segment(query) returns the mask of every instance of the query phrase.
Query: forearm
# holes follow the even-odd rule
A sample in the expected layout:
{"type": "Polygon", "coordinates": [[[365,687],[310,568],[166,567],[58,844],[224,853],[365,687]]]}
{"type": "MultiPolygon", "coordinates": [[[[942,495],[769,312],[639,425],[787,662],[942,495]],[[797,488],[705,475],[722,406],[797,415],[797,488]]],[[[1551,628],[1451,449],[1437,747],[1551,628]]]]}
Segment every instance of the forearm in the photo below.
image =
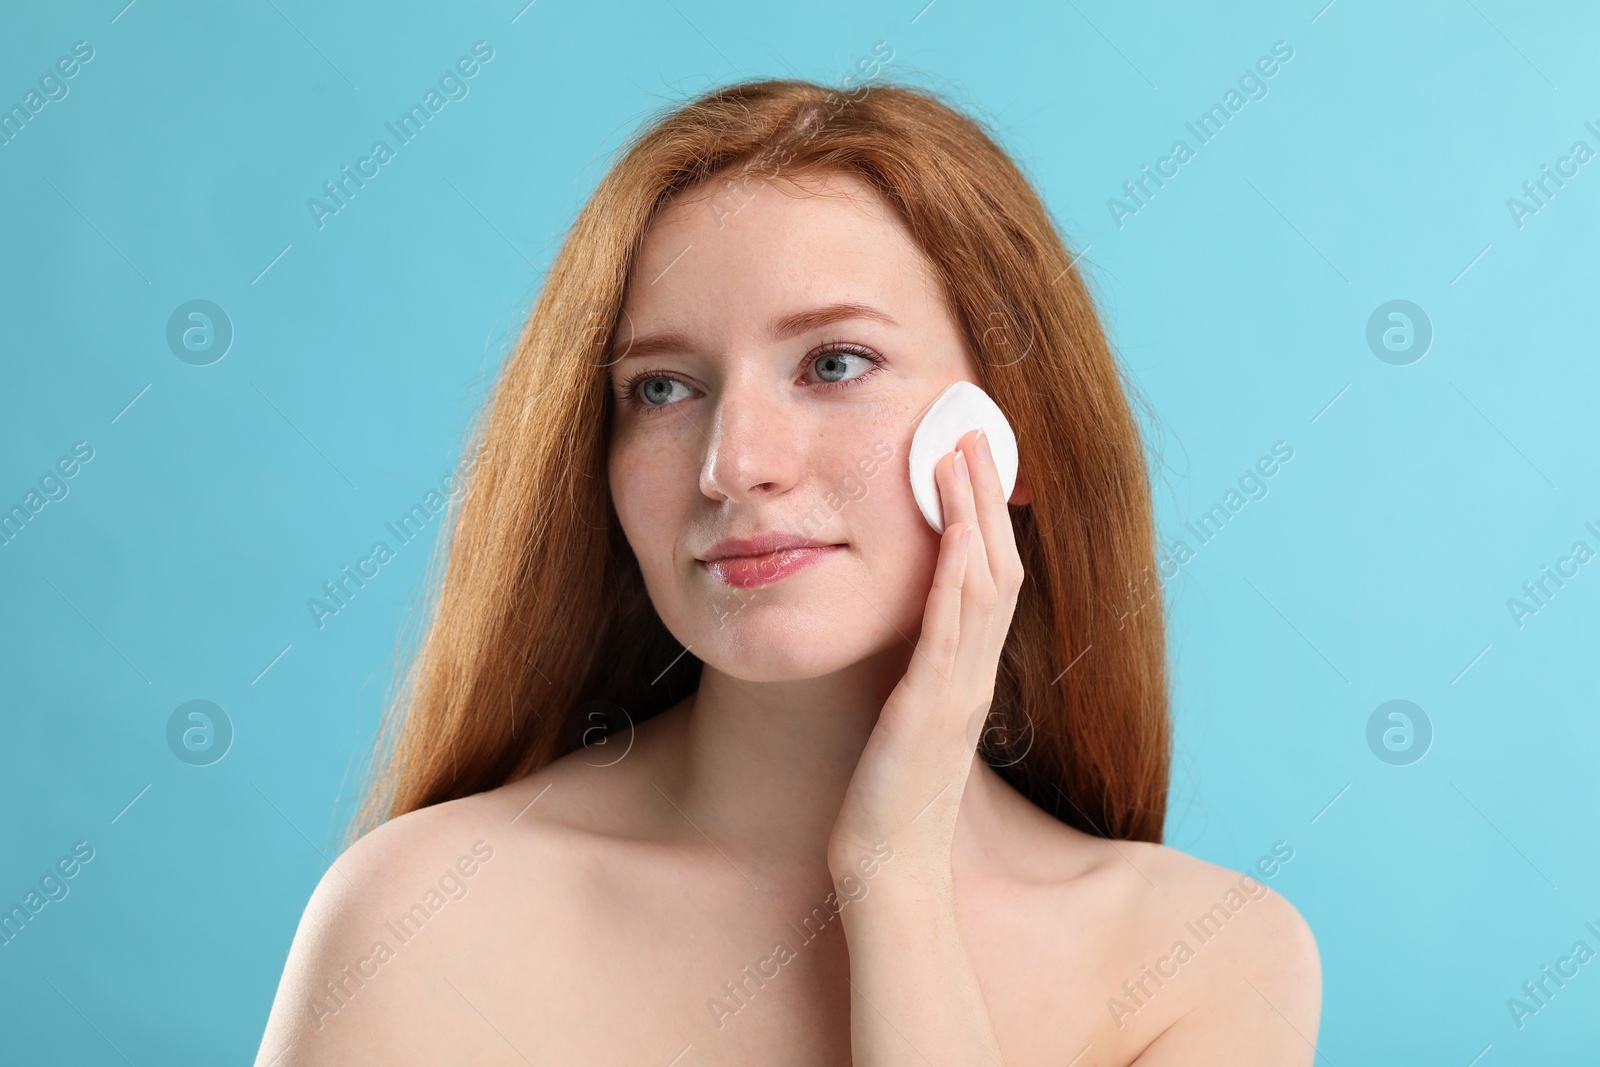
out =
{"type": "Polygon", "coordinates": [[[909,867],[890,867],[871,883],[868,893],[842,911],[850,961],[852,1056],[855,1067],[945,1067],[1002,1067],[1000,1051],[956,913],[953,886],[947,872],[930,875],[909,867]]]}

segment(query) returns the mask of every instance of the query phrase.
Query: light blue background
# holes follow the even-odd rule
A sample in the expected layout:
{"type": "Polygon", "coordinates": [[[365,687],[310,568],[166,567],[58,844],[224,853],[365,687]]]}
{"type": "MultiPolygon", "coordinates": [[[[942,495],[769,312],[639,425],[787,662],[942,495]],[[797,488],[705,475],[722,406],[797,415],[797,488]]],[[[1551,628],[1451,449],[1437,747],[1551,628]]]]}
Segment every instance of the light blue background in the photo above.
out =
{"type": "Polygon", "coordinates": [[[9,508],[79,439],[95,456],[0,554],[4,610],[1,903],[8,907],[79,839],[96,855],[0,955],[6,1062],[215,1064],[253,1057],[300,910],[336,850],[436,523],[318,631],[305,602],[454,467],[467,424],[538,287],[552,251],[623,137],[656,106],[737,77],[791,73],[837,83],[882,40],[895,50],[887,74],[931,81],[994,122],[1084,256],[1109,329],[1152,410],[1161,529],[1170,543],[1281,439],[1295,455],[1169,585],[1177,742],[1168,843],[1238,870],[1285,840],[1295,857],[1270,884],[1299,907],[1319,937],[1325,980],[1320,1063],[1466,1065],[1594,1063],[1600,962],[1591,963],[1519,1031],[1505,1002],[1600,922],[1595,654],[1600,562],[1591,562],[1519,629],[1505,603],[1597,526],[1595,304],[1600,161],[1591,162],[1519,229],[1506,202],[1600,123],[1599,14],[1583,3],[1214,3],[1155,11],[1116,4],[833,3],[769,8],[695,0],[607,9],[552,1],[336,9],[302,0],[253,0],[235,5],[114,0],[10,7],[0,19],[0,104],[12,105],[79,39],[95,56],[0,154],[4,219],[0,507],[9,508]],[[323,230],[305,204],[480,39],[495,57],[323,230]],[[1106,203],[1170,145],[1280,39],[1295,57],[1120,229],[1106,203]],[[168,315],[192,298],[221,304],[237,332],[227,357],[206,368],[180,362],[164,341],[168,315]],[[166,747],[167,717],[192,698],[221,704],[238,732],[223,761],[187,766],[166,747]],[[1436,734],[1421,762],[1391,767],[1367,748],[1368,715],[1396,697],[1422,706],[1436,734]],[[1436,332],[1421,362],[1394,367],[1367,348],[1367,317],[1391,298],[1417,302],[1436,332]]]}

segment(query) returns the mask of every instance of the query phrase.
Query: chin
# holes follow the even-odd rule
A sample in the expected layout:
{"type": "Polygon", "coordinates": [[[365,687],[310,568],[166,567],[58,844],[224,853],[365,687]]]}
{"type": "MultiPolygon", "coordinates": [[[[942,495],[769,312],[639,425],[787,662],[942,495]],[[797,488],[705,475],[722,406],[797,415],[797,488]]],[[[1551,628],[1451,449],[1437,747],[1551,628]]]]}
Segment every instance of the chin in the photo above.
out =
{"type": "Polygon", "coordinates": [[[748,683],[775,683],[808,680],[832,674],[854,665],[854,661],[832,657],[797,655],[787,650],[767,645],[746,650],[735,647],[720,647],[706,650],[702,660],[706,665],[727,676],[748,683]]]}
{"type": "Polygon", "coordinates": [[[884,604],[883,615],[860,604],[861,597],[847,586],[835,588],[836,583],[824,583],[800,596],[785,583],[763,589],[718,592],[714,597],[690,596],[679,599],[662,619],[671,633],[707,665],[728,676],[750,682],[778,682],[816,678],[844,670],[902,639],[884,615],[905,629],[884,604]]]}
{"type": "Polygon", "coordinates": [[[702,661],[723,673],[749,682],[775,682],[819,677],[847,667],[863,652],[863,640],[872,635],[862,633],[834,607],[803,609],[793,604],[763,603],[760,596],[743,604],[732,598],[718,598],[719,605],[685,629],[695,639],[694,652],[702,661]]]}

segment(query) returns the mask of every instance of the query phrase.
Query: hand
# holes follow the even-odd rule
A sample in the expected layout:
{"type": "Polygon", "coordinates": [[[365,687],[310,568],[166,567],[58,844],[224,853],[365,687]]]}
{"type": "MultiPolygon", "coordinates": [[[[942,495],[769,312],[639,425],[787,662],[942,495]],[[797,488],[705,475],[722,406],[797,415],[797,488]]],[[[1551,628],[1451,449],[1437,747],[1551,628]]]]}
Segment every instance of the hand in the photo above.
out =
{"type": "Polygon", "coordinates": [[[828,863],[835,874],[847,874],[857,859],[883,840],[916,863],[947,873],[957,814],[977,742],[993,698],[998,666],[1024,574],[1000,477],[980,431],[970,431],[939,464],[935,473],[946,523],[919,639],[907,671],[885,703],[849,784],[829,842],[828,863]]]}

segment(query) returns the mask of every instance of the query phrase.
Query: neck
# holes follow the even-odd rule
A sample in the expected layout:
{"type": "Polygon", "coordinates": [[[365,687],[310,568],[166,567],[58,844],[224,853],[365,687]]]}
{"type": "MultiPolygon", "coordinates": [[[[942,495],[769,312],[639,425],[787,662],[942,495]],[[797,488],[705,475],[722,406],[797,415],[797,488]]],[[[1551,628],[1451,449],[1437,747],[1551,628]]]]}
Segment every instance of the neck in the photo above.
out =
{"type": "MultiPolygon", "coordinates": [[[[709,838],[730,862],[765,889],[771,882],[812,884],[828,877],[827,845],[847,788],[882,707],[904,673],[911,653],[895,650],[827,676],[780,682],[747,682],[703,665],[699,690],[677,709],[675,756],[677,773],[666,793],[693,828],[685,828],[695,839],[709,838]]],[[[958,816],[952,863],[976,854],[982,842],[993,840],[1009,786],[976,754],[958,816]]]]}

